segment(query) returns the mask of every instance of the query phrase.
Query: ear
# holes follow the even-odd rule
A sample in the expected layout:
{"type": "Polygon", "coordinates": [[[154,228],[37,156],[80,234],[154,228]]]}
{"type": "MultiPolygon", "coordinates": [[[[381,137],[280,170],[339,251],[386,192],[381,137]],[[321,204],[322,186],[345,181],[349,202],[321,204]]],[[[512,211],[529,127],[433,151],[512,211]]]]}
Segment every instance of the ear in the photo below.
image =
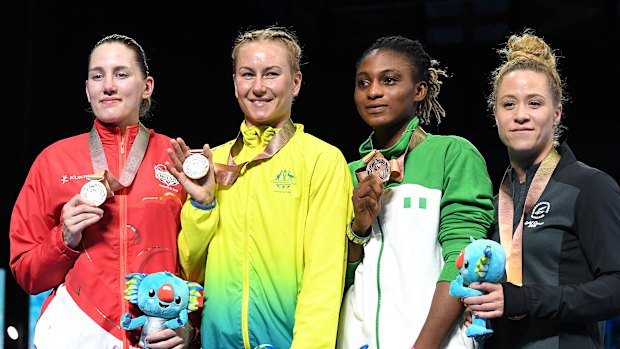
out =
{"type": "Polygon", "coordinates": [[[88,85],[88,79],[85,83],[85,90],[87,98],[87,100],[90,104],[90,97],[87,85],[88,85]]]}
{"type": "Polygon", "coordinates": [[[556,108],[554,112],[554,126],[556,126],[560,123],[561,119],[562,112],[563,108],[561,102],[556,108]]]}
{"type": "Polygon", "coordinates": [[[415,88],[414,101],[418,102],[422,101],[426,97],[427,91],[427,83],[423,81],[416,83],[415,88]]]}
{"type": "Polygon", "coordinates": [[[294,82],[293,91],[293,96],[295,96],[295,97],[299,94],[301,87],[302,78],[302,74],[299,70],[295,75],[293,82],[294,82]]]}
{"type": "Polygon", "coordinates": [[[234,93],[236,98],[239,98],[238,94],[236,81],[235,76],[237,75],[233,74],[232,77],[233,77],[234,93]]]}
{"type": "Polygon", "coordinates": [[[150,76],[147,76],[145,80],[145,88],[143,92],[142,93],[142,99],[146,99],[150,98],[154,90],[154,78],[150,76]]]}

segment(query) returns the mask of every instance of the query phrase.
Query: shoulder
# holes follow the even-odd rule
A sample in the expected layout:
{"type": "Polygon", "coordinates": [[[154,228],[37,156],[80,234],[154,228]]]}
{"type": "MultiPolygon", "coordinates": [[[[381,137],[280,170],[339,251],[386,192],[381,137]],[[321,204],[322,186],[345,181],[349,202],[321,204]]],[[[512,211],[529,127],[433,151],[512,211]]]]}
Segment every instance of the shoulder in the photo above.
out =
{"type": "Polygon", "coordinates": [[[234,139],[232,139],[222,144],[211,147],[211,151],[215,153],[219,153],[223,151],[225,151],[228,155],[228,152],[236,140],[236,138],[234,139]]]}
{"type": "Polygon", "coordinates": [[[615,179],[605,172],[597,168],[588,165],[578,160],[575,155],[567,144],[563,143],[558,150],[562,156],[555,172],[552,177],[559,181],[581,189],[585,189],[590,191],[603,190],[606,188],[612,188],[616,189],[618,185],[615,179]]]}
{"type": "Polygon", "coordinates": [[[54,156],[58,153],[69,151],[75,151],[75,147],[82,146],[88,147],[88,134],[81,134],[77,135],[58,140],[45,147],[38,156],[54,156]]]}
{"type": "Polygon", "coordinates": [[[555,177],[560,181],[593,193],[604,193],[610,189],[617,190],[618,188],[618,183],[612,176],[597,168],[588,165],[580,161],[574,161],[561,169],[555,177]]]}
{"type": "Polygon", "coordinates": [[[320,153],[332,154],[335,156],[342,156],[344,159],[344,156],[339,148],[324,140],[316,136],[305,131],[302,124],[296,124],[297,130],[291,141],[300,146],[304,147],[308,151],[320,153]]]}
{"type": "Polygon", "coordinates": [[[472,157],[484,160],[483,156],[474,144],[466,138],[455,135],[440,135],[428,134],[426,141],[422,144],[426,145],[425,150],[436,153],[439,152],[445,155],[446,160],[450,160],[456,157],[472,157]]]}
{"type": "Polygon", "coordinates": [[[168,145],[170,144],[171,137],[164,134],[155,132],[153,129],[149,129],[150,133],[150,141],[156,143],[164,143],[168,145]]]}
{"type": "Polygon", "coordinates": [[[429,142],[436,146],[450,147],[460,149],[472,149],[477,151],[477,149],[472,142],[465,138],[461,136],[453,135],[442,135],[428,134],[427,139],[429,142]]]}

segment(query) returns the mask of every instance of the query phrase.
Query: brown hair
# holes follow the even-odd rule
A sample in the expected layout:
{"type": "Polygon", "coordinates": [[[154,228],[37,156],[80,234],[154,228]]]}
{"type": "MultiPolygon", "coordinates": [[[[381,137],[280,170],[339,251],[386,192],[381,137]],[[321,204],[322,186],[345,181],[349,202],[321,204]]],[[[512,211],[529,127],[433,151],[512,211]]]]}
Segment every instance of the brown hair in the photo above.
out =
{"type": "MultiPolygon", "coordinates": [[[[105,37],[98,41],[91,50],[88,61],[90,63],[92,52],[101,45],[107,43],[120,43],[124,45],[135,53],[136,62],[144,78],[148,77],[149,73],[146,55],[142,47],[133,39],[127,36],[118,34],[113,34],[105,37]]],[[[147,99],[143,99],[139,109],[139,117],[144,117],[150,110],[152,103],[151,96],[147,99]]]]}

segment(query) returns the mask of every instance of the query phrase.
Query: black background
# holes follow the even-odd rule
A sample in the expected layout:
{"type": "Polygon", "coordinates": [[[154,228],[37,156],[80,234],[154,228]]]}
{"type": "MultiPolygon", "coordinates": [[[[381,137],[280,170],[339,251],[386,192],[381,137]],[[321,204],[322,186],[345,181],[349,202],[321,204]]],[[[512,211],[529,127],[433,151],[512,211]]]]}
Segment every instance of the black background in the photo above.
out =
{"type": "MultiPolygon", "coordinates": [[[[88,54],[96,41],[108,34],[117,33],[131,36],[145,48],[155,85],[153,116],[145,125],[170,136],[181,136],[194,148],[206,143],[216,145],[235,137],[243,117],[234,96],[230,51],[238,31],[270,25],[282,25],[297,32],[304,49],[302,90],[293,107],[293,121],[304,124],[307,131],[339,147],[350,162],[356,159],[358,146],[372,131],[357,116],[352,97],[355,61],[364,49],[381,35],[400,34],[420,39],[431,56],[441,62],[451,75],[443,84],[439,99],[448,114],[441,124],[424,127],[430,133],[462,135],[472,141],[484,155],[495,187],[508,163],[506,152],[498,137],[491,114],[487,111],[485,99],[489,91],[489,73],[500,63],[496,51],[510,34],[528,27],[534,28],[560,55],[559,68],[567,84],[569,102],[564,108],[566,138],[578,158],[619,178],[617,122],[618,81],[619,1],[608,0],[570,1],[449,0],[439,1],[392,1],[342,0],[328,1],[244,0],[219,3],[213,2],[155,1],[88,1],[74,2],[30,1],[2,3],[0,19],[2,37],[0,59],[2,108],[0,114],[5,129],[1,147],[7,156],[2,171],[1,246],[2,267],[7,268],[6,324],[25,329],[28,299],[8,271],[9,251],[8,231],[11,210],[32,161],[43,148],[58,139],[88,131],[92,123],[84,88],[88,54]]],[[[25,342],[11,343],[5,338],[5,347],[25,348],[25,342]]]]}

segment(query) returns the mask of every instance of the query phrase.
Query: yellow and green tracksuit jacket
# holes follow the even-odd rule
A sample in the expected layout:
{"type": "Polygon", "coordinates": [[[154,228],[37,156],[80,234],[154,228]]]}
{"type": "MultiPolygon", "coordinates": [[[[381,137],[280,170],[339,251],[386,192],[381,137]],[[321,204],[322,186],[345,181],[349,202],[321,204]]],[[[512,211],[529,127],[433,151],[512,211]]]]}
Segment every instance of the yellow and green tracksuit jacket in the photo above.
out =
{"type": "MultiPolygon", "coordinates": [[[[345,232],[352,216],[352,180],[345,158],[339,149],[305,132],[302,124],[295,124],[296,131],[288,143],[271,158],[249,163],[242,169],[235,183],[229,186],[216,185],[214,203],[210,206],[202,206],[190,199],[183,207],[181,217],[182,230],[179,236],[179,257],[182,268],[191,278],[204,282],[204,307],[202,312],[201,339],[203,348],[253,348],[261,344],[271,344],[275,349],[294,348],[334,348],[345,276],[347,245],[345,232]]],[[[235,162],[239,164],[252,159],[263,151],[266,145],[279,130],[269,127],[247,127],[244,121],[240,127],[244,145],[235,162]]],[[[213,162],[226,164],[234,140],[213,149],[213,162]]]]}

